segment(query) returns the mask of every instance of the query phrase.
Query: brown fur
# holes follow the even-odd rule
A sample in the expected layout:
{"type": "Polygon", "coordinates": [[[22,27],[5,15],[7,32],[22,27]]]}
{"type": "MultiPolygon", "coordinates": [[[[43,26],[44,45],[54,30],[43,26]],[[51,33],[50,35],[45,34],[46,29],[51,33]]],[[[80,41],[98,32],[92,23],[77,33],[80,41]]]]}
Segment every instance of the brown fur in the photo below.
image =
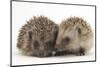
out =
{"type": "Polygon", "coordinates": [[[56,38],[58,30],[58,25],[56,24],[52,21],[46,17],[42,16],[38,16],[40,17],[33,17],[30,21],[26,22],[28,23],[26,24],[21,28],[18,38],[17,46],[20,50],[21,49],[22,52],[27,55],[31,55],[41,57],[49,56],[51,53],[53,51],[56,38]]]}
{"type": "Polygon", "coordinates": [[[84,55],[89,49],[90,51],[90,47],[91,49],[93,42],[92,44],[93,40],[93,34],[92,30],[90,26],[86,21],[81,18],[77,17],[70,17],[70,18],[63,20],[59,27],[59,31],[58,36],[56,42],[56,46],[55,44],[56,51],[61,51],[59,52],[64,51],[66,51],[68,53],[69,52],[74,53],[80,55],[84,55]]]}

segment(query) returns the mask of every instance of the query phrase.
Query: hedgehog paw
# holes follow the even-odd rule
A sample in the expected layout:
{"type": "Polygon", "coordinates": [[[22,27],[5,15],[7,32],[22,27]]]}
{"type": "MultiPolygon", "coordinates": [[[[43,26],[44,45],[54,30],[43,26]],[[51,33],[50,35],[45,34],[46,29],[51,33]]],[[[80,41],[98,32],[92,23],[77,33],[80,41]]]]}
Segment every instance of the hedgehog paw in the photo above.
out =
{"type": "Polygon", "coordinates": [[[82,48],[80,48],[78,53],[75,55],[80,56],[81,56],[85,55],[85,50],[82,48]]]}

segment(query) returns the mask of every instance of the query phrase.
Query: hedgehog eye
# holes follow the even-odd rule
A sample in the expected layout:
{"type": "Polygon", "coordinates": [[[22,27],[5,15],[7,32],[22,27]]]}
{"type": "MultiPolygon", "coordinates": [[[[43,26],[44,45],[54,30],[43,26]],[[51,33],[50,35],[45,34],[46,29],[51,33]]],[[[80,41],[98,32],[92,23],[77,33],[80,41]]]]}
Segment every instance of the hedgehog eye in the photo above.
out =
{"type": "Polygon", "coordinates": [[[78,33],[81,34],[81,30],[82,29],[78,28],[78,33]]]}
{"type": "Polygon", "coordinates": [[[66,42],[69,42],[70,40],[69,36],[68,38],[67,36],[65,39],[66,42]]]}
{"type": "Polygon", "coordinates": [[[33,45],[36,50],[39,46],[39,45],[38,41],[35,40],[33,44],[33,45]]]}
{"type": "Polygon", "coordinates": [[[67,37],[63,39],[63,44],[69,44],[70,40],[70,39],[71,38],[67,37]]]}

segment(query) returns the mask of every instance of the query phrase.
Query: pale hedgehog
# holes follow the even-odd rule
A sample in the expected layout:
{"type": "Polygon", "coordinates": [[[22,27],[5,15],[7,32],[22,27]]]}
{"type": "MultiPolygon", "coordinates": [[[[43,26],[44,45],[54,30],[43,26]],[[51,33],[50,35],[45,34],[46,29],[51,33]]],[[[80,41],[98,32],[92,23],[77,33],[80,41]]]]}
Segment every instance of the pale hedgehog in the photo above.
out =
{"type": "Polygon", "coordinates": [[[68,54],[66,53],[70,54],[83,55],[89,51],[87,50],[90,50],[93,44],[93,32],[90,26],[84,19],[77,17],[70,17],[70,18],[63,20],[59,27],[59,32],[57,38],[55,47],[57,52],[56,55],[68,54]]]}
{"type": "Polygon", "coordinates": [[[17,46],[20,50],[21,48],[22,53],[28,55],[40,57],[44,57],[52,55],[52,51],[54,50],[54,47],[56,40],[58,29],[58,25],[56,24],[48,18],[43,16],[36,17],[34,16],[31,20],[26,23],[28,24],[26,24],[21,28],[18,38],[17,46]]]}

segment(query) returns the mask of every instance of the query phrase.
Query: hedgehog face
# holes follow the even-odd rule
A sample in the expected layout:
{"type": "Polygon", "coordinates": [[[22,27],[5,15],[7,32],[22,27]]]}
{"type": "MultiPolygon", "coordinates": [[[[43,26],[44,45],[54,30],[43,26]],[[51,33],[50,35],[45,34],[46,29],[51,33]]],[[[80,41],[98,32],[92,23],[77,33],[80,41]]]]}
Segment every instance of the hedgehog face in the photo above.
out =
{"type": "Polygon", "coordinates": [[[53,51],[53,49],[54,45],[52,43],[54,42],[50,41],[44,42],[36,40],[35,39],[32,43],[32,47],[33,55],[40,57],[43,57],[50,56],[52,51],[53,51]]]}
{"type": "Polygon", "coordinates": [[[37,37],[35,38],[32,33],[32,31],[29,31],[28,34],[28,39],[30,43],[27,43],[31,46],[31,50],[29,51],[31,51],[31,55],[37,56],[40,57],[44,57],[52,55],[52,51],[54,50],[54,45],[55,41],[54,43],[55,37],[52,37],[55,35],[51,36],[51,39],[43,40],[42,38],[42,40],[37,37]]]}
{"type": "Polygon", "coordinates": [[[64,29],[61,27],[59,32],[58,35],[56,42],[56,43],[55,47],[57,51],[63,51],[70,50],[74,50],[75,48],[75,50],[80,47],[78,45],[79,39],[79,34],[81,33],[81,29],[79,27],[78,29],[75,27],[71,27],[64,29]]]}

